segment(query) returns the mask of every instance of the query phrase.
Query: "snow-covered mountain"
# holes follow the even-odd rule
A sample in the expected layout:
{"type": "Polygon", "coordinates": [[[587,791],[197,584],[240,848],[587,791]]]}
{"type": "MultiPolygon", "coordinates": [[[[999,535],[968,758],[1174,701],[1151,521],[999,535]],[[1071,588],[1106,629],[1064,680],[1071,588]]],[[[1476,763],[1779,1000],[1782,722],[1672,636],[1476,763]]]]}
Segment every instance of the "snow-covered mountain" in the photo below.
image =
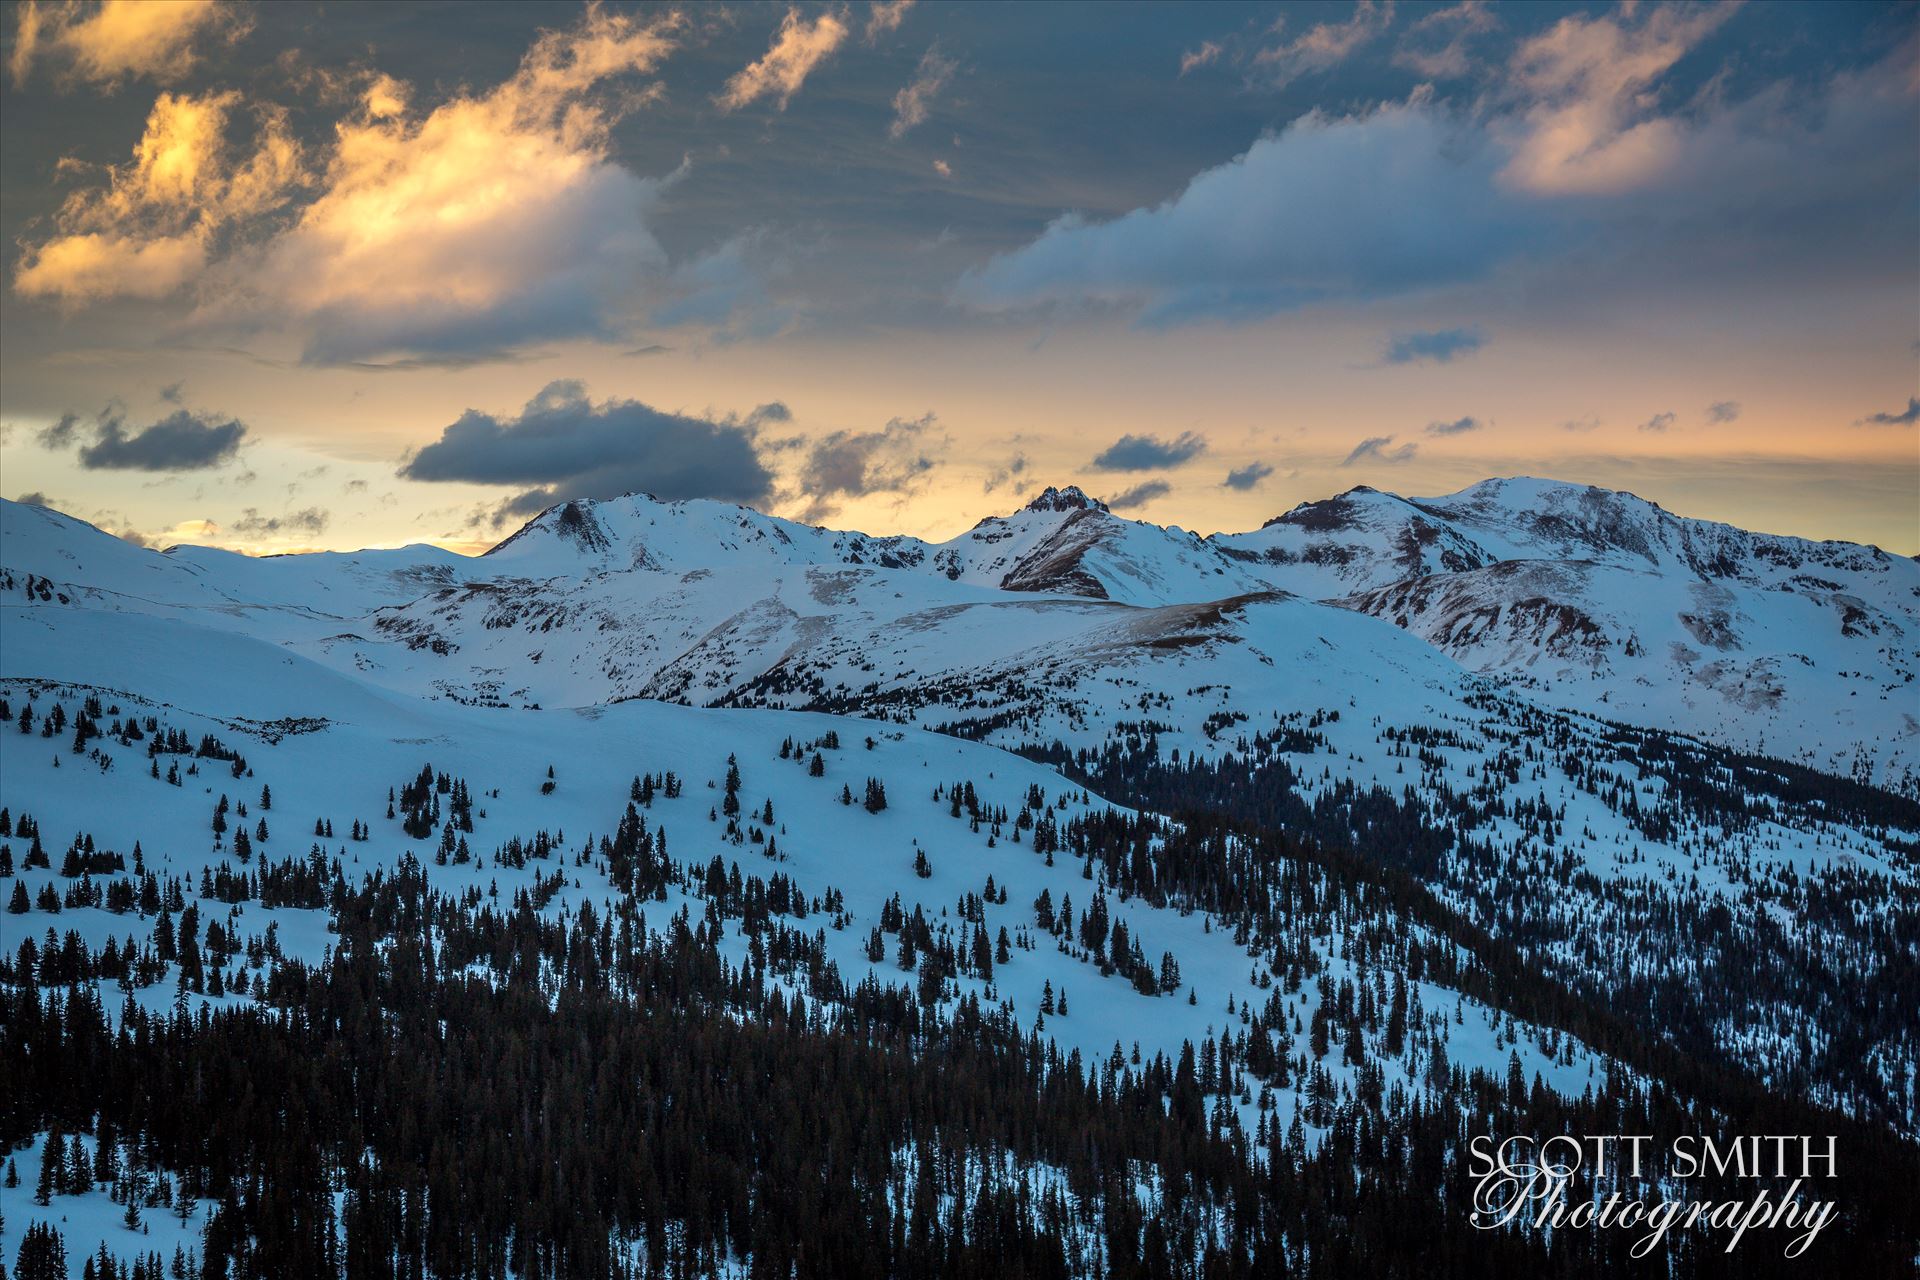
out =
{"type": "MultiPolygon", "coordinates": [[[[1770,537],[1676,517],[1629,495],[1540,481],[1491,481],[1443,499],[1405,499],[1364,489],[1294,509],[1254,533],[1207,537],[1120,518],[1075,489],[1054,489],[945,543],[817,529],[726,504],[628,498],[561,503],[479,558],[424,547],[254,559],[199,547],[143,550],[54,511],[0,502],[0,776],[14,924],[36,937],[54,922],[88,949],[156,924],[87,869],[138,846],[162,882],[212,886],[239,853],[216,801],[273,793],[273,852],[335,859],[342,877],[415,868],[452,902],[537,894],[544,919],[604,918],[635,901],[604,841],[634,797],[663,789],[647,820],[673,851],[656,916],[705,920],[694,941],[748,971],[761,940],[727,884],[788,876],[824,921],[812,970],[754,971],[832,1006],[860,983],[916,982],[902,917],[922,918],[946,968],[914,970],[930,1013],[976,999],[1062,1054],[1111,1063],[1167,1061],[1257,1032],[1247,1087],[1221,1089],[1217,1122],[1275,1134],[1297,1106],[1307,1150],[1330,1132],[1330,1099],[1366,1097],[1372,1065],[1439,1091],[1518,1073],[1566,1097],[1659,1071],[1658,1042],[1806,1101],[1912,1134],[1920,1036],[1883,995],[1903,963],[1883,943],[1920,922],[1915,685],[1920,567],[1871,548],[1770,537]],[[426,764],[481,800],[469,831],[418,819],[392,799],[426,764]],[[1084,913],[1096,899],[1125,927],[1117,954],[1046,917],[1069,900],[1084,913]],[[1360,1016],[1391,976],[1411,993],[1412,1030],[1360,1016]],[[1213,815],[1240,835],[1137,816],[1147,811],[1213,815]],[[513,852],[552,837],[567,876],[513,852]],[[1355,861],[1319,863],[1263,840],[1301,840],[1355,861]]],[[[333,946],[326,910],[225,901],[222,930],[256,950],[319,965],[333,946]]],[[[114,1230],[118,1211],[97,1191],[73,1212],[114,1230]]],[[[140,1006],[165,1009],[174,985],[137,988],[140,1006]]]]}

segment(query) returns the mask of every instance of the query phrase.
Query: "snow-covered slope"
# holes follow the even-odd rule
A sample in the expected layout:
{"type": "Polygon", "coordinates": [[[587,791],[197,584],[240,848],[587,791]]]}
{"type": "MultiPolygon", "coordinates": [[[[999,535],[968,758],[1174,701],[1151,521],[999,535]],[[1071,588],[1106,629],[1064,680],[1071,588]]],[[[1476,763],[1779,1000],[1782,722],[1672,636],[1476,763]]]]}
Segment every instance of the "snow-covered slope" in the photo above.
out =
{"type": "MultiPolygon", "coordinates": [[[[219,800],[273,795],[254,853],[337,857],[352,878],[418,856],[435,888],[485,899],[528,891],[555,919],[619,898],[593,835],[614,829],[640,778],[676,773],[687,789],[653,801],[647,820],[670,839],[677,871],[658,917],[703,918],[724,955],[744,964],[754,942],[719,918],[701,885],[713,860],[803,883],[828,957],[847,982],[912,983],[887,923],[918,909],[944,944],[1006,934],[1008,959],[934,983],[934,1003],[975,995],[1086,1062],[1167,1055],[1246,1030],[1250,1007],[1270,1011],[1290,1083],[1231,1095],[1226,1105],[1249,1130],[1386,1062],[1394,1087],[1462,1070],[1519,1071],[1573,1097],[1621,1065],[1576,1037],[1500,1011],[1502,992],[1421,976],[1477,935],[1512,947],[1540,982],[1798,1096],[1910,1130],[1917,1033],[1876,1020],[1902,962],[1883,941],[1912,927],[1920,816],[1913,802],[1918,575],[1913,562],[1861,547],[1773,538],[1677,518],[1625,494],[1510,480],[1431,500],[1360,491],[1298,509],[1254,534],[1207,538],[1118,518],[1075,490],[1053,490],[942,545],[816,529],[722,504],[633,498],[556,506],[482,558],[422,548],[252,560],[202,548],[143,551],[57,513],[0,502],[0,806],[39,823],[52,865],[26,866],[33,835],[3,835],[24,906],[0,919],[37,937],[56,925],[91,947],[155,927],[150,915],[87,902],[89,874],[61,874],[61,847],[88,838],[193,887],[238,855],[208,824],[219,800]],[[1039,830],[1131,812],[1111,797],[1171,814],[1206,805],[1423,882],[1424,907],[1399,891],[1329,903],[1325,883],[1231,924],[1183,895],[1123,894],[1093,860],[1036,849],[1039,830]],[[1041,894],[1085,911],[1098,894],[1147,956],[1177,958],[1179,989],[1162,991],[1037,925],[1041,894]],[[465,848],[442,862],[392,814],[389,797],[426,763],[483,797],[465,848]],[[1327,991],[1376,990],[1403,976],[1412,993],[1412,1029],[1394,1048],[1372,1028],[1344,1055],[1325,1047],[1327,991]],[[564,833],[548,866],[500,854],[543,833],[564,833]],[[1727,754],[1714,742],[1808,763],[1825,775],[1727,754]],[[728,771],[739,770],[738,814],[722,814],[728,771]]],[[[314,961],[332,944],[325,910],[222,903],[223,929],[314,961]]],[[[1193,852],[1232,896],[1237,834],[1193,852]]],[[[169,1004],[172,979],[135,992],[148,1008],[169,1004]]],[[[113,1216],[72,1196],[75,1223],[113,1216]]],[[[1329,874],[1302,861],[1286,892],[1329,874]]],[[[9,1191],[8,1227],[37,1211],[9,1191]]]]}

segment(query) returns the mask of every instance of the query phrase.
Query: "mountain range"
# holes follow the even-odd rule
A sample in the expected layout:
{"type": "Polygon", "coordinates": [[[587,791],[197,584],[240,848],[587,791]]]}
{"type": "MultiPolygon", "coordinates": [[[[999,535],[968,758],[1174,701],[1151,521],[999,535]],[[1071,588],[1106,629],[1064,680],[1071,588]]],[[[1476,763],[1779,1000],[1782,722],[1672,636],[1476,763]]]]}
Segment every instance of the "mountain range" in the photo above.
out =
{"type": "MultiPolygon", "coordinates": [[[[1204,535],[1122,518],[1075,487],[1054,488],[945,542],[827,530],[716,502],[627,497],[556,504],[480,557],[428,546],[255,558],[204,547],[140,548],[48,508],[0,506],[0,796],[9,943],[63,930],[67,966],[151,1013],[272,1009],[295,981],[368,989],[349,933],[416,917],[381,895],[434,893],[440,940],[499,938],[488,903],[511,899],[532,946],[600,920],[717,978],[685,998],[612,989],[653,1016],[787,1017],[867,1038],[885,999],[909,1000],[928,1028],[1073,1065],[1107,1091],[1163,1090],[1178,1120],[1186,1069],[1213,1103],[1185,1136],[1231,1168],[1189,1201],[1184,1163],[1141,1153],[1140,1210],[1205,1223],[1274,1161],[1351,1160],[1352,1121],[1411,1127],[1463,1107],[1500,1107],[1514,1124],[1546,1097],[1668,1125],[1767,1102],[1794,1124],[1852,1124],[1912,1155],[1920,1058],[1910,939],[1920,936],[1920,563],[1867,546],[1776,537],[1677,516],[1633,495],[1544,480],[1504,478],[1435,499],[1361,489],[1296,507],[1248,533],[1204,535]],[[165,955],[184,903],[221,904],[205,946],[216,978],[165,955]]],[[[1085,1261],[1117,1247],[1098,1224],[1119,1193],[1064,1132],[1031,1151],[973,1149],[950,1178],[1004,1159],[1085,1261]]],[[[74,1189],[59,1199],[76,1239],[110,1241],[121,1213],[108,1191],[74,1189]]],[[[560,974],[477,944],[470,971],[501,990],[529,980],[556,1000],[560,974]]],[[[212,1200],[161,1233],[187,1246],[214,1237],[212,1200]]],[[[29,1170],[0,1200],[8,1223],[28,1215],[29,1170]]],[[[890,1178],[919,1168],[920,1149],[895,1134],[890,1178]]]]}

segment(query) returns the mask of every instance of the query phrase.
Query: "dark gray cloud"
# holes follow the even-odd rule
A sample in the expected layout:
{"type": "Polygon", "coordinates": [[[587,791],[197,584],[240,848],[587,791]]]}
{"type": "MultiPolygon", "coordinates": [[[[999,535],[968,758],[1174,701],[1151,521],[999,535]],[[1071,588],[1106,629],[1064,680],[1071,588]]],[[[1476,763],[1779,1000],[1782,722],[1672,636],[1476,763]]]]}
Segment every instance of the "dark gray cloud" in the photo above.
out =
{"type": "Polygon", "coordinates": [[[815,523],[836,511],[841,500],[886,493],[907,494],[937,465],[932,452],[939,443],[936,415],[929,413],[915,419],[894,418],[879,432],[836,431],[808,445],[797,476],[799,495],[808,502],[800,518],[815,523]]]}
{"type": "Polygon", "coordinates": [[[44,493],[39,491],[30,491],[19,494],[15,499],[18,504],[46,508],[52,508],[57,504],[44,493]]]}
{"type": "Polygon", "coordinates": [[[70,447],[78,437],[81,425],[81,419],[79,415],[70,411],[63,414],[57,421],[42,429],[37,435],[39,443],[49,450],[60,451],[70,447]]]}
{"type": "Polygon", "coordinates": [[[1484,424],[1472,416],[1464,416],[1458,419],[1449,421],[1435,421],[1428,424],[1424,431],[1429,435],[1445,437],[1473,432],[1481,429],[1484,424]]]}
{"type": "Polygon", "coordinates": [[[1199,456],[1207,450],[1206,440],[1192,432],[1186,432],[1171,440],[1143,435],[1125,435],[1092,459],[1091,465],[1099,470],[1118,471],[1140,471],[1180,466],[1199,456]]]}
{"type": "Polygon", "coordinates": [[[1706,421],[1711,424],[1724,424],[1734,422],[1740,417],[1742,410],[1739,403],[1730,400],[1717,402],[1709,406],[1706,412],[1706,421]]]}
{"type": "Polygon", "coordinates": [[[1137,509],[1171,493],[1171,485],[1167,481],[1156,479],[1145,482],[1105,499],[1107,506],[1114,511],[1137,509]]]}
{"type": "Polygon", "coordinates": [[[1400,463],[1412,460],[1417,455],[1417,445],[1410,442],[1394,447],[1395,435],[1364,438],[1339,465],[1343,467],[1349,467],[1365,461],[1374,461],[1388,463],[1400,463]]]}
{"type": "Polygon", "coordinates": [[[325,532],[331,520],[330,513],[318,507],[311,507],[274,516],[264,516],[255,508],[244,509],[242,518],[226,526],[226,532],[248,537],[272,536],[284,533],[317,536],[325,532]]]}
{"type": "Polygon", "coordinates": [[[1486,338],[1479,330],[1470,328],[1455,328],[1443,330],[1395,334],[1390,340],[1383,355],[1384,363],[1395,365],[1431,361],[1435,363],[1447,363],[1481,349],[1486,343],[1486,338]]]}
{"type": "Polygon", "coordinates": [[[217,467],[232,459],[249,431],[241,421],[181,408],[144,428],[128,431],[123,410],[114,406],[83,428],[77,415],[69,413],[39,434],[41,444],[58,451],[80,442],[78,457],[82,467],[91,470],[132,470],[158,472],[201,470],[217,467]]]}
{"type": "Polygon", "coordinates": [[[990,494],[1015,481],[1024,474],[1030,465],[1029,460],[1023,453],[1016,453],[1012,458],[993,472],[984,483],[983,492],[990,494]]]}
{"type": "Polygon", "coordinates": [[[1676,413],[1671,412],[1662,412],[1654,414],[1649,420],[1639,425],[1639,431],[1650,433],[1665,433],[1673,426],[1677,419],[1676,413]]]}
{"type": "Polygon", "coordinates": [[[1275,468],[1264,462],[1256,461],[1230,471],[1223,482],[1224,487],[1242,491],[1249,491],[1258,487],[1265,479],[1273,474],[1275,468]]]}
{"type": "Polygon", "coordinates": [[[637,401],[613,399],[594,405],[579,381],[561,379],[543,388],[516,417],[501,418],[471,409],[401,465],[398,476],[418,481],[457,481],[524,488],[508,505],[513,513],[525,514],[569,498],[604,498],[644,491],[666,501],[709,497],[744,503],[763,502],[772,492],[773,478],[761,458],[756,423],[702,419],[659,410],[637,401]]]}
{"type": "Polygon", "coordinates": [[[1911,426],[1920,421],[1920,397],[1911,397],[1905,410],[1897,412],[1878,412],[1859,420],[1855,425],[1892,426],[1911,426]]]}

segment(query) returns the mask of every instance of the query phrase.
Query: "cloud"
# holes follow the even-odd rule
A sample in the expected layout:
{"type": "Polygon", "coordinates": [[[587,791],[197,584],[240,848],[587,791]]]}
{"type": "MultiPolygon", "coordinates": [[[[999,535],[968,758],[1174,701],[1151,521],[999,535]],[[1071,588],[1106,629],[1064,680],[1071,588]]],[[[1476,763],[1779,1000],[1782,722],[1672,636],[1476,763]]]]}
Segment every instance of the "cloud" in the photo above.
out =
{"type": "Polygon", "coordinates": [[[1648,420],[1640,425],[1638,429],[1643,432],[1652,433],[1665,433],[1673,426],[1677,419],[1677,415],[1672,412],[1661,412],[1655,414],[1648,420]]]}
{"type": "Polygon", "coordinates": [[[81,428],[81,420],[79,415],[70,411],[65,413],[55,422],[40,431],[37,436],[39,442],[44,448],[55,451],[61,451],[71,446],[78,436],[81,428]]]}
{"type": "Polygon", "coordinates": [[[1383,32],[1392,21],[1394,6],[1391,0],[1376,5],[1375,0],[1358,0],[1353,12],[1345,23],[1317,23],[1297,38],[1257,51],[1253,61],[1273,87],[1282,88],[1303,75],[1324,71],[1334,67],[1383,32]]]}
{"type": "Polygon", "coordinates": [[[1479,136],[1419,97],[1360,115],[1335,118],[1311,112],[1222,166],[1205,171],[1167,202],[1099,224],[1071,214],[1054,221],[1037,240],[967,273],[955,289],[959,300],[987,309],[1081,302],[1141,308],[1146,323],[1252,319],[1323,299],[1380,297],[1481,276],[1498,262],[1528,246],[1527,221],[1496,198],[1490,183],[1498,158],[1479,136]]]}
{"type": "Polygon", "coordinates": [[[1741,415],[1742,410],[1739,403],[1731,401],[1719,401],[1709,406],[1706,412],[1706,418],[1709,424],[1724,424],[1736,421],[1741,415]]]}
{"type": "Polygon", "coordinates": [[[528,514],[570,498],[606,498],[645,491],[667,501],[709,497],[745,503],[764,501],[771,493],[773,477],[762,461],[755,424],[697,418],[656,409],[637,401],[612,399],[594,405],[579,381],[563,380],[547,384],[516,417],[502,418],[470,409],[398,468],[400,478],[422,481],[455,481],[522,488],[500,514],[528,514]]]}
{"type": "Polygon", "coordinates": [[[1150,480],[1105,499],[1108,509],[1115,511],[1137,509],[1171,493],[1171,486],[1166,480],[1150,480]]]}
{"type": "Polygon", "coordinates": [[[27,491],[19,494],[15,499],[18,504],[46,508],[52,508],[57,504],[43,492],[37,491],[27,491]]]}
{"type": "Polygon", "coordinates": [[[952,176],[952,169],[950,165],[947,161],[940,159],[933,160],[933,169],[943,178],[950,179],[952,176]]]}
{"type": "Polygon", "coordinates": [[[936,465],[929,451],[938,422],[934,414],[928,413],[917,419],[894,418],[879,432],[836,431],[808,445],[796,479],[799,495],[808,502],[799,519],[814,524],[839,509],[836,499],[857,498],[883,493],[909,494],[936,465]]]}
{"type": "Polygon", "coordinates": [[[1240,491],[1250,491],[1260,486],[1264,480],[1273,474],[1275,469],[1265,462],[1256,461],[1230,471],[1223,482],[1223,486],[1240,491]]]}
{"type": "Polygon", "coordinates": [[[1572,14],[1518,46],[1509,69],[1509,79],[1528,104],[1511,127],[1515,152],[1501,175],[1510,185],[1540,194],[1608,194],[1633,189],[1670,172],[1686,144],[1687,126],[1678,119],[1658,114],[1658,79],[1735,12],[1737,4],[1701,6],[1649,6],[1636,24],[1633,7],[1622,7],[1619,18],[1572,14]]]}
{"type": "Polygon", "coordinates": [[[16,268],[13,287],[23,296],[52,298],[71,306],[114,296],[164,298],[201,274],[227,229],[278,210],[306,179],[301,145],[292,136],[285,112],[267,108],[242,114],[240,94],[224,90],[197,96],[167,92],[158,95],[129,164],[106,167],[107,186],[77,192],[64,203],[55,219],[59,234],[26,250],[16,268]],[[227,137],[236,115],[252,118],[252,146],[242,153],[227,137]]]}
{"type": "Polygon", "coordinates": [[[1092,459],[1091,465],[1097,469],[1111,471],[1138,471],[1175,467],[1185,464],[1206,451],[1206,441],[1196,433],[1186,432],[1170,441],[1149,436],[1129,434],[1124,436],[1092,459]]]}
{"type": "Polygon", "coordinates": [[[1465,77],[1472,67],[1466,49],[1475,38],[1498,28],[1501,24],[1489,9],[1485,0],[1464,0],[1451,7],[1428,13],[1413,24],[1402,38],[1393,56],[1394,63],[1433,79],[1451,79],[1465,77]]]}
{"type": "Polygon", "coordinates": [[[901,26],[908,10],[913,7],[915,0],[876,0],[871,6],[865,30],[865,41],[871,45],[882,35],[893,32],[901,26]]]}
{"type": "Polygon", "coordinates": [[[1893,412],[1877,412],[1857,421],[1855,425],[1884,426],[1911,426],[1920,421],[1920,397],[1910,397],[1907,407],[1903,411],[1893,412]]]}
{"type": "Polygon", "coordinates": [[[195,42],[205,35],[235,40],[246,32],[249,23],[241,6],[206,0],[110,0],[88,9],[72,3],[42,6],[32,0],[17,8],[19,17],[8,68],[16,86],[26,82],[35,59],[49,59],[62,64],[56,80],[63,88],[81,81],[111,90],[126,78],[144,77],[163,82],[176,81],[191,71],[196,60],[195,42]]]}
{"type": "Polygon", "coordinates": [[[353,110],[309,156],[280,112],[246,104],[236,92],[160,96],[132,164],[110,170],[107,186],[67,202],[54,239],[28,247],[14,280],[17,292],[76,304],[113,296],[159,297],[193,284],[203,325],[261,322],[301,332],[308,363],[347,364],[385,356],[428,361],[499,352],[535,339],[614,336],[666,263],[646,220],[673,177],[643,180],[611,160],[609,130],[619,117],[650,98],[647,90],[615,91],[612,80],[653,70],[674,46],[676,15],[645,22],[594,6],[570,29],[542,33],[512,76],[482,93],[459,92],[424,114],[409,108],[407,86],[384,75],[363,78],[353,110]],[[246,146],[234,139],[242,122],[251,124],[246,146]],[[305,202],[292,217],[282,212],[298,195],[305,202]]]}
{"type": "Polygon", "coordinates": [[[1596,417],[1566,420],[1559,424],[1561,430],[1571,433],[1586,433],[1598,429],[1602,424],[1600,419],[1596,417]]]}
{"type": "Polygon", "coordinates": [[[813,71],[832,56],[848,36],[848,29],[842,17],[828,10],[809,23],[802,20],[798,9],[789,8],[767,54],[732,76],[714,100],[723,112],[736,110],[764,97],[775,99],[776,108],[783,111],[813,71]]]}
{"type": "Polygon", "coordinates": [[[242,518],[228,525],[226,533],[251,538],[272,537],[283,533],[316,536],[324,533],[330,522],[330,513],[318,507],[311,507],[277,516],[265,517],[255,508],[244,509],[242,518]]]}
{"type": "Polygon", "coordinates": [[[1464,434],[1480,430],[1484,424],[1474,417],[1464,416],[1458,419],[1450,421],[1435,421],[1428,424],[1424,431],[1429,435],[1443,437],[1464,434]]]}
{"type": "Polygon", "coordinates": [[[1479,330],[1470,328],[1455,328],[1428,332],[1411,332],[1392,335],[1383,357],[1385,363],[1395,365],[1427,361],[1446,363],[1479,350],[1486,344],[1486,338],[1479,330]]]}
{"type": "Polygon", "coordinates": [[[249,271],[251,284],[312,325],[304,356],[312,363],[341,363],[389,354],[430,355],[495,350],[535,339],[616,335],[635,297],[666,260],[645,221],[674,177],[642,180],[610,159],[608,133],[615,120],[645,94],[609,99],[598,90],[610,79],[652,71],[673,47],[677,16],[646,23],[594,7],[571,30],[542,33],[513,76],[482,95],[457,95],[422,117],[407,112],[402,93],[378,84],[367,92],[360,116],[340,124],[321,193],[249,271]]]}
{"type": "Polygon", "coordinates": [[[1196,69],[1212,64],[1220,58],[1224,50],[1220,43],[1212,41],[1204,41],[1197,49],[1182,53],[1179,64],[1179,74],[1183,77],[1196,69]]]}
{"type": "Polygon", "coordinates": [[[1373,461],[1385,463],[1403,463],[1411,460],[1417,455],[1417,445],[1411,442],[1392,448],[1396,436],[1390,436],[1371,437],[1359,442],[1339,465],[1343,467],[1350,467],[1364,461],[1373,461]]]}
{"type": "Polygon", "coordinates": [[[940,55],[936,47],[929,48],[920,60],[913,79],[895,94],[893,101],[894,117],[889,127],[889,136],[897,140],[925,120],[933,101],[949,82],[956,68],[956,63],[940,55]]]}
{"type": "Polygon", "coordinates": [[[1323,301],[1365,302],[1484,280],[1498,270],[1564,260],[1563,284],[1620,289],[1626,273],[1670,289],[1678,273],[1719,273],[1735,253],[1805,272],[1814,264],[1891,272],[1910,259],[1910,239],[1896,233],[1911,220],[1915,44],[1910,40],[1865,69],[1840,72],[1805,90],[1776,78],[1731,101],[1725,85],[1748,82],[1728,71],[1677,108],[1666,103],[1668,71],[1726,17],[1725,7],[1657,9],[1642,5],[1597,18],[1574,15],[1525,40],[1494,89],[1454,105],[1423,85],[1402,101],[1344,115],[1312,111],[1193,179],[1171,199],[1111,218],[1065,212],[1032,241],[974,266],[955,283],[953,299],[984,311],[1081,307],[1121,309],[1148,325],[1255,320],[1323,301]]]}
{"type": "Polygon", "coordinates": [[[984,482],[983,492],[991,494],[1000,488],[1012,483],[1024,474],[1030,465],[1030,461],[1024,454],[1016,453],[1005,465],[998,468],[984,482]]]}
{"type": "Polygon", "coordinates": [[[650,324],[667,327],[694,325],[706,328],[713,339],[721,343],[771,337],[784,330],[792,318],[792,310],[776,302],[768,292],[767,277],[777,266],[766,261],[760,236],[750,234],[736,237],[676,267],[658,289],[664,299],[650,314],[650,324]]]}
{"type": "MultiPolygon", "coordinates": [[[[236,419],[226,419],[181,408],[154,423],[129,434],[122,411],[115,406],[99,416],[86,430],[91,442],[81,442],[78,457],[81,467],[91,470],[131,470],[161,472],[210,469],[230,461],[247,435],[247,427],[236,419]]],[[[62,449],[83,439],[77,416],[68,413],[39,436],[48,448],[62,449]]]]}

